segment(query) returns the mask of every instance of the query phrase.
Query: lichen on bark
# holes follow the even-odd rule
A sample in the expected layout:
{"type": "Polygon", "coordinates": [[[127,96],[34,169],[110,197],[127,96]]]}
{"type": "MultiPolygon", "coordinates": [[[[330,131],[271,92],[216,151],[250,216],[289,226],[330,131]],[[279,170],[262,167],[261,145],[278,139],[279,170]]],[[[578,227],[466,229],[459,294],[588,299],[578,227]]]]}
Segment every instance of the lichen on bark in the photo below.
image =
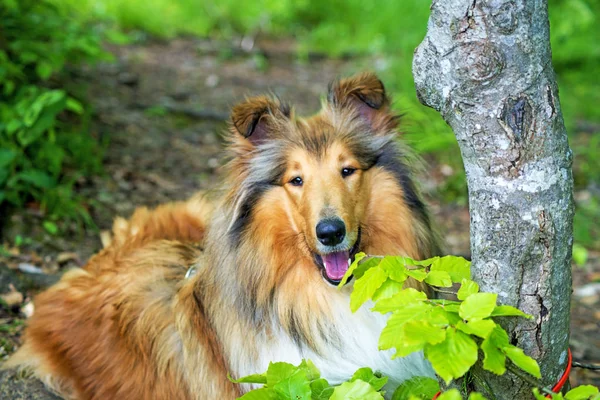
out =
{"type": "MultiPolygon", "coordinates": [[[[414,53],[413,70],[418,97],[423,103],[439,111],[456,134],[466,171],[471,219],[471,242],[473,277],[484,291],[499,293],[499,302],[515,306],[534,316],[532,320],[508,319],[502,322],[511,335],[511,340],[540,363],[544,384],[551,386],[562,375],[567,359],[571,281],[570,269],[573,211],[571,157],[559,103],[557,86],[551,61],[547,0],[433,0],[426,38],[414,53]]],[[[478,368],[475,373],[487,383],[498,399],[531,398],[531,387],[511,374],[499,378],[478,368]]],[[[473,386],[486,393],[476,378],[473,386]]]]}

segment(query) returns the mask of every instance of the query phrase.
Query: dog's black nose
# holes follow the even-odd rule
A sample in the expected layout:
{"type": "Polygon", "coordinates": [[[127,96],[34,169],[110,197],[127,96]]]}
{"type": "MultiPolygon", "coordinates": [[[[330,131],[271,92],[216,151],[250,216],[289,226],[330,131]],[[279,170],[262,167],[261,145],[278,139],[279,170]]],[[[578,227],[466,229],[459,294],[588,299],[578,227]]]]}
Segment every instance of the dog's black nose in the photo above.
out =
{"type": "Polygon", "coordinates": [[[329,219],[323,220],[318,223],[316,227],[316,235],[319,241],[324,245],[329,246],[333,246],[337,245],[342,242],[345,236],[346,232],[344,221],[337,219],[329,219]]]}

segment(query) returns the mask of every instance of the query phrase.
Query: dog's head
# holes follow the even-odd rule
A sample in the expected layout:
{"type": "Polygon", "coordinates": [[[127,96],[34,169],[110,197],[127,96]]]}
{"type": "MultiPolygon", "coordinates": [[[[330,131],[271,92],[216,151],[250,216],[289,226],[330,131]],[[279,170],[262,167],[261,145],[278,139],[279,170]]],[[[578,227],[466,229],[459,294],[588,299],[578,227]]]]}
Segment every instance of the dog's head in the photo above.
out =
{"type": "MultiPolygon", "coordinates": [[[[422,205],[411,183],[394,136],[398,120],[390,111],[390,101],[380,80],[373,74],[365,73],[332,83],[320,112],[309,118],[297,118],[290,107],[268,97],[252,98],[233,108],[231,121],[230,150],[234,153],[229,174],[233,184],[229,198],[232,211],[229,238],[237,245],[251,242],[251,248],[269,258],[264,262],[274,267],[269,276],[274,285],[288,274],[297,275],[300,271],[312,274],[319,272],[331,284],[338,284],[348,269],[349,261],[359,251],[413,252],[415,245],[406,245],[410,238],[396,238],[394,224],[407,224],[407,214],[423,212],[422,205]],[[373,248],[374,241],[379,241],[382,246],[373,248]]],[[[404,226],[404,232],[412,232],[411,227],[404,226]]]]}

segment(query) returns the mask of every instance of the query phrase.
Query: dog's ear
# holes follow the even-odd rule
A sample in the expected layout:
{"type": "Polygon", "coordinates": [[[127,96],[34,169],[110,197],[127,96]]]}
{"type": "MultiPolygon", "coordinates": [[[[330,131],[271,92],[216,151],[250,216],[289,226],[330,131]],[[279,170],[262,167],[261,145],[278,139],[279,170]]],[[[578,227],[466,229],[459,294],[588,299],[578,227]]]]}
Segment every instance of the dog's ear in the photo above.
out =
{"type": "Polygon", "coordinates": [[[366,72],[349,78],[338,80],[329,85],[328,102],[336,109],[344,109],[350,107],[354,109],[374,130],[381,130],[392,129],[396,127],[396,119],[390,112],[390,101],[385,91],[384,85],[374,73],[366,72]]]}
{"type": "Polygon", "coordinates": [[[284,119],[289,119],[290,115],[290,111],[288,107],[266,96],[248,98],[246,101],[237,105],[232,109],[231,118],[232,127],[243,137],[247,139],[251,144],[256,145],[263,143],[277,134],[277,123],[284,119]]]}

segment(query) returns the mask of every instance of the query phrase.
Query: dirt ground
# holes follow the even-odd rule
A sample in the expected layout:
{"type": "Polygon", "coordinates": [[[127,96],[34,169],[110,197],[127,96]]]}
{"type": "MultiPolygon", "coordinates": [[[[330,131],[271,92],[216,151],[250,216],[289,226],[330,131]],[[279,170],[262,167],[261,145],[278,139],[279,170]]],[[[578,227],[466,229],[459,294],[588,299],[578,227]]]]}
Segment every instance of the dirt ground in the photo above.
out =
{"type": "MultiPolygon", "coordinates": [[[[105,175],[78,183],[78,191],[87,199],[87,205],[99,230],[80,232],[61,225],[65,233],[53,237],[41,228],[41,218],[34,209],[11,216],[1,239],[10,254],[0,255],[0,294],[10,294],[10,307],[0,307],[0,359],[5,358],[18,347],[24,319],[32,311],[31,296],[55,280],[67,268],[83,265],[89,256],[100,249],[102,232],[110,229],[112,219],[117,215],[129,216],[137,206],[152,206],[169,201],[184,199],[197,191],[215,187],[219,182],[221,136],[229,108],[245,96],[272,92],[293,103],[300,114],[316,112],[330,80],[354,72],[363,60],[334,60],[314,56],[305,62],[297,61],[289,42],[266,42],[255,45],[250,51],[245,51],[235,42],[181,39],[165,43],[143,43],[114,48],[117,62],[80,70],[73,84],[86,88],[95,110],[92,128],[94,134],[110,139],[105,158],[105,175]]],[[[591,252],[586,267],[573,267],[575,296],[573,302],[571,349],[576,360],[588,363],[600,363],[600,253],[591,252]]],[[[469,255],[469,216],[466,206],[442,202],[434,189],[444,182],[448,167],[427,158],[428,172],[419,178],[432,206],[433,218],[442,225],[449,254],[469,255]]],[[[575,368],[571,380],[572,384],[593,383],[600,386],[600,373],[575,368]]]]}

